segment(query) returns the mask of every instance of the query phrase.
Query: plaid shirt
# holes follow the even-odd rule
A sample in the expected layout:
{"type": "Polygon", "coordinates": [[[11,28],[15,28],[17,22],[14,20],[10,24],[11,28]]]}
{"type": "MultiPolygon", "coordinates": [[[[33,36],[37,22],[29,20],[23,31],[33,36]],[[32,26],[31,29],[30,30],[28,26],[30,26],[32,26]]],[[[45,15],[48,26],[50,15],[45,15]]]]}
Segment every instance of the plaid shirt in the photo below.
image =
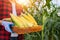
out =
{"type": "MultiPolygon", "coordinates": [[[[12,12],[12,8],[11,3],[7,0],[0,0],[0,20],[2,20],[4,18],[9,18],[11,16],[8,14],[12,12]]],[[[1,25],[0,26],[0,40],[10,40],[10,33],[6,31],[4,27],[1,25]]],[[[18,10],[16,10],[18,14],[19,16],[19,13],[22,11],[22,7],[21,7],[17,5],[16,8],[18,10]]],[[[17,40],[23,40],[24,39],[23,35],[19,35],[17,40]]]]}

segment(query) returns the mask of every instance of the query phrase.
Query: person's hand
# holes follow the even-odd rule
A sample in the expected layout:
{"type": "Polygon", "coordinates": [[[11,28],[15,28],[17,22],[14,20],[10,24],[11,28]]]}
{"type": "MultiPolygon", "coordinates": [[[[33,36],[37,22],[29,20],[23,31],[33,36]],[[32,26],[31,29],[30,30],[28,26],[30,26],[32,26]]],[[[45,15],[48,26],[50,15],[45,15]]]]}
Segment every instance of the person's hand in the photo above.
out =
{"type": "Polygon", "coordinates": [[[5,30],[12,33],[13,32],[11,28],[12,27],[15,25],[11,22],[3,21],[2,20],[2,24],[5,28],[5,30]]]}

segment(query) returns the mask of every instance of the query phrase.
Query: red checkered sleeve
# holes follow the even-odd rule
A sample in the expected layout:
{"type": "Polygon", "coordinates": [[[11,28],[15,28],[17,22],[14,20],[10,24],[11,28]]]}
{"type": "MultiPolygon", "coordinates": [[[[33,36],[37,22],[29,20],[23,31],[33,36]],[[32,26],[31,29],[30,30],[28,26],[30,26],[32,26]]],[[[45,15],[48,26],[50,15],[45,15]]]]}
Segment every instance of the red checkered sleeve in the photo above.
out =
{"type": "MultiPolygon", "coordinates": [[[[2,20],[4,18],[9,18],[10,17],[9,13],[10,14],[11,11],[12,13],[12,8],[11,3],[7,0],[0,0],[0,20],[2,20]]],[[[0,25],[0,40],[10,40],[10,33],[6,31],[4,27],[0,25]]],[[[23,40],[24,39],[23,35],[19,35],[17,40],[23,40]]],[[[19,11],[20,9],[20,11],[19,13],[17,8],[17,11],[18,15],[21,13],[22,9],[20,7],[19,11]]]]}
{"type": "Polygon", "coordinates": [[[5,0],[0,0],[0,19],[6,18],[10,17],[9,13],[11,12],[11,7],[12,9],[10,2],[9,4],[8,0],[7,1],[5,0]]]}

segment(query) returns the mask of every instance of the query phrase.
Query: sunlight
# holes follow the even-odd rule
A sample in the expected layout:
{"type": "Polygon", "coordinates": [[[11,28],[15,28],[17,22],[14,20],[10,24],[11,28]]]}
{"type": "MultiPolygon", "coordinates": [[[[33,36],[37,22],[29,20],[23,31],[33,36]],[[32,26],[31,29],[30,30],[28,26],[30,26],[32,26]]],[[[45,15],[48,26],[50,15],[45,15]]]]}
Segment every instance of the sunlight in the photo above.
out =
{"type": "Polygon", "coordinates": [[[30,0],[16,0],[16,2],[23,5],[28,6],[30,2],[28,1],[30,0]]]}

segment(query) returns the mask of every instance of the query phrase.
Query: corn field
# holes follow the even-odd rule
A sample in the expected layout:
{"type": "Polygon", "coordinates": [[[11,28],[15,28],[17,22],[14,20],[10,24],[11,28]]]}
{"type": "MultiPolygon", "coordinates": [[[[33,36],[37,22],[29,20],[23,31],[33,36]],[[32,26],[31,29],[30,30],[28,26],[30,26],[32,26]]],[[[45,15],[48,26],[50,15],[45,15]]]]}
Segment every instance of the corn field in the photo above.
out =
{"type": "Polygon", "coordinates": [[[34,17],[38,24],[38,25],[42,25],[42,31],[38,32],[31,33],[27,34],[24,35],[25,40],[60,40],[60,17],[58,13],[59,13],[60,9],[60,7],[57,7],[54,3],[53,5],[52,0],[31,0],[31,6],[27,8],[25,7],[24,6],[24,11],[25,13],[29,13],[34,17]]]}

